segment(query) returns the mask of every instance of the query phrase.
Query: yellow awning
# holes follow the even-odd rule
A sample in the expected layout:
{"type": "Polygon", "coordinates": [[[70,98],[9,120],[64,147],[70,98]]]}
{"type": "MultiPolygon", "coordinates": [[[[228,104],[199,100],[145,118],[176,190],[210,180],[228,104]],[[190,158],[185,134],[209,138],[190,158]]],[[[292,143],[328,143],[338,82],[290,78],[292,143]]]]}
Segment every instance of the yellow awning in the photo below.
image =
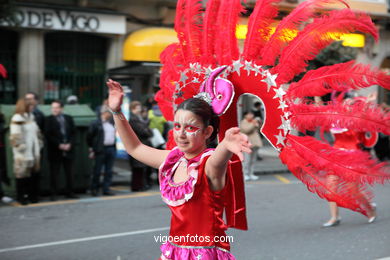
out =
{"type": "Polygon", "coordinates": [[[144,61],[159,62],[161,52],[170,44],[178,41],[176,32],[170,28],[157,28],[153,27],[149,28],[141,29],[130,34],[126,39],[123,46],[123,60],[128,61],[144,61]]]}

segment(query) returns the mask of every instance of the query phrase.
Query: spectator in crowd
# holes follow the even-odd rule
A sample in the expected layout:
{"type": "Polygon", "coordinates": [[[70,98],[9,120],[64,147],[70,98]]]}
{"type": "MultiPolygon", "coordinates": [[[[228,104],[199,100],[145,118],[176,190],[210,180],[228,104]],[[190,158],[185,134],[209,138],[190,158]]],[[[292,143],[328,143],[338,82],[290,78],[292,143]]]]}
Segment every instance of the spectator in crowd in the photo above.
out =
{"type": "Polygon", "coordinates": [[[100,113],[100,117],[90,124],[87,136],[87,142],[89,147],[90,157],[96,160],[93,169],[91,181],[91,192],[92,196],[97,196],[99,192],[100,180],[101,172],[104,166],[104,176],[102,188],[103,194],[109,196],[115,195],[110,189],[112,179],[113,171],[112,171],[116,155],[116,131],[113,124],[111,112],[104,106],[100,113]]]}
{"type": "Polygon", "coordinates": [[[71,95],[67,97],[66,101],[68,105],[74,105],[79,103],[78,101],[78,97],[75,95],[71,95]]]}
{"type": "Polygon", "coordinates": [[[150,129],[157,129],[164,138],[166,141],[166,138],[169,127],[167,123],[167,121],[163,116],[161,111],[156,101],[154,101],[151,110],[149,110],[149,117],[150,121],[149,125],[150,129]]]}
{"type": "Polygon", "coordinates": [[[51,200],[57,200],[57,180],[61,167],[63,167],[65,172],[67,185],[66,192],[66,198],[78,198],[73,192],[73,167],[75,127],[74,122],[72,117],[63,113],[63,103],[57,100],[52,102],[51,109],[52,114],[46,118],[45,125],[45,136],[47,140],[48,148],[48,157],[50,166],[51,188],[51,200]]]}
{"type": "Polygon", "coordinates": [[[42,111],[38,109],[39,100],[39,96],[34,92],[29,92],[25,95],[25,99],[33,108],[32,112],[34,116],[36,122],[39,127],[41,132],[43,133],[44,131],[44,127],[45,117],[42,111]]]}
{"type": "Polygon", "coordinates": [[[5,120],[4,116],[0,111],[0,200],[5,203],[9,203],[13,200],[9,197],[5,196],[2,185],[3,183],[7,185],[11,184],[10,183],[7,174],[6,153],[5,148],[5,138],[4,140],[5,134],[5,120]]]}
{"type": "Polygon", "coordinates": [[[261,102],[257,101],[256,101],[253,106],[253,108],[252,113],[254,114],[254,118],[259,121],[262,122],[264,117],[263,116],[262,106],[261,102]]]}
{"type": "Polygon", "coordinates": [[[240,131],[248,136],[249,141],[252,145],[251,150],[253,151],[250,154],[244,153],[244,157],[243,168],[246,181],[251,180],[258,180],[258,176],[254,175],[254,163],[256,160],[256,156],[260,147],[262,147],[262,142],[260,136],[260,126],[259,122],[255,118],[253,112],[246,112],[243,119],[240,124],[240,131]]]}
{"type": "Polygon", "coordinates": [[[98,119],[101,117],[101,113],[102,109],[107,109],[108,101],[108,95],[107,93],[101,105],[97,106],[95,110],[96,115],[98,119]]]}
{"type": "Polygon", "coordinates": [[[28,204],[28,199],[32,203],[38,203],[39,185],[39,179],[36,173],[40,168],[40,151],[43,145],[40,131],[38,126],[35,121],[32,111],[34,105],[30,105],[24,98],[18,100],[16,105],[15,112],[11,119],[10,128],[10,138],[13,154],[13,171],[15,175],[16,181],[17,200],[23,205],[28,204]]]}
{"type": "MultiPolygon", "coordinates": [[[[150,146],[151,144],[149,138],[153,136],[153,134],[148,125],[144,120],[141,115],[142,111],[142,104],[138,101],[132,101],[130,104],[130,116],[129,123],[138,137],[142,143],[150,146]]],[[[132,157],[130,157],[130,165],[132,169],[132,173],[131,188],[132,191],[140,191],[148,189],[150,187],[147,183],[147,178],[148,166],[138,161],[132,157]]]]}
{"type": "Polygon", "coordinates": [[[152,108],[154,100],[154,96],[153,94],[149,94],[147,99],[145,100],[144,105],[147,109],[148,111],[152,108]]]}

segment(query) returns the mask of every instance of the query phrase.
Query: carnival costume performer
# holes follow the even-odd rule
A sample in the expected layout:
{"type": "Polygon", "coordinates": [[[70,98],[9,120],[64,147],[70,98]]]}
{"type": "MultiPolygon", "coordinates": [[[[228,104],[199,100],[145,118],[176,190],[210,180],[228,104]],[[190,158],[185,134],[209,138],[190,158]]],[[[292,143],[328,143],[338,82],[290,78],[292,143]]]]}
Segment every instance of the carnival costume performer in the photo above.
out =
{"type": "MultiPolygon", "coordinates": [[[[356,201],[359,201],[359,205],[367,212],[368,223],[373,223],[376,218],[376,204],[369,201],[373,198],[373,193],[369,189],[367,184],[354,181],[347,181],[336,175],[334,175],[330,172],[327,176],[327,182],[328,188],[337,192],[337,190],[344,186],[350,191],[350,196],[355,197],[356,201]]],[[[378,133],[369,133],[353,131],[343,128],[334,128],[329,129],[334,138],[334,142],[333,147],[345,151],[351,152],[365,148],[372,148],[376,143],[378,139],[378,133]]],[[[331,218],[327,222],[323,224],[323,227],[332,227],[340,224],[341,218],[339,215],[339,210],[336,202],[330,201],[329,203],[331,218]]],[[[362,97],[347,98],[344,102],[366,102],[367,99],[362,97]]],[[[334,103],[340,102],[344,95],[342,92],[336,100],[333,92],[332,94],[332,99],[334,103]]]]}
{"type": "MultiPolygon", "coordinates": [[[[309,190],[328,200],[366,215],[367,211],[351,195],[352,191],[341,187],[336,192],[326,187],[326,177],[329,172],[342,178],[365,183],[382,183],[390,178],[389,167],[361,155],[360,151],[346,152],[308,136],[300,137],[290,134],[293,127],[302,132],[321,126],[327,131],[332,127],[346,128],[351,130],[390,133],[390,114],[372,104],[330,104],[323,106],[308,105],[305,96],[321,96],[334,90],[341,91],[351,88],[357,89],[377,85],[390,89],[390,77],[379,70],[350,62],[325,67],[308,72],[300,81],[292,83],[293,77],[305,71],[308,61],[314,58],[321,50],[344,34],[357,31],[371,35],[378,40],[378,31],[368,15],[354,12],[348,8],[320,13],[316,11],[327,4],[337,2],[349,7],[343,0],[309,0],[302,3],[280,22],[272,35],[270,27],[278,13],[275,0],[258,1],[249,19],[247,34],[242,54],[239,49],[235,32],[239,17],[243,9],[239,0],[208,0],[205,12],[199,0],[178,0],[176,9],[175,28],[180,42],[169,45],[161,55],[162,68],[159,92],[155,95],[165,119],[175,122],[175,127],[166,151],[154,149],[141,144],[119,111],[122,94],[121,85],[109,80],[110,93],[109,106],[114,112],[116,126],[128,152],[134,157],[155,168],[160,167],[160,176],[162,199],[171,207],[172,215],[170,235],[180,235],[184,232],[194,235],[220,235],[229,227],[247,230],[242,170],[240,162],[242,151],[250,151],[245,135],[239,134],[236,107],[239,97],[247,93],[260,97],[265,107],[264,123],[260,131],[280,153],[280,157],[297,178],[306,184],[309,190]],[[206,105],[192,105],[194,96],[207,102],[215,114],[220,115],[219,144],[214,152],[206,150],[206,144],[215,129],[210,122],[213,116],[201,117],[195,110],[206,105]],[[192,212],[201,212],[201,219],[193,218],[192,212]],[[222,220],[223,210],[226,214],[226,224],[222,220]],[[145,157],[145,153],[154,155],[145,157]],[[287,90],[286,83],[291,83],[287,90]]],[[[163,245],[161,259],[233,259],[228,244],[211,242],[190,243],[182,241],[178,244],[167,243],[163,245]]]]}
{"type": "Polygon", "coordinates": [[[378,183],[382,184],[390,178],[390,167],[388,163],[380,163],[361,150],[348,151],[331,146],[327,143],[310,136],[301,137],[290,134],[292,129],[302,132],[313,131],[319,127],[326,131],[333,127],[359,132],[380,132],[390,135],[390,112],[370,102],[346,103],[330,101],[323,105],[317,105],[304,97],[322,96],[337,91],[366,88],[375,85],[390,89],[390,76],[376,68],[350,61],[309,71],[297,82],[292,82],[295,76],[305,72],[309,61],[313,59],[326,47],[333,42],[340,40],[341,35],[358,31],[378,40],[378,32],[370,17],[364,13],[352,11],[344,0],[309,0],[301,3],[278,23],[274,20],[278,15],[277,0],[258,0],[248,20],[248,29],[242,52],[240,50],[236,36],[236,29],[239,17],[243,9],[239,0],[208,0],[205,10],[197,0],[178,0],[174,25],[180,42],[169,45],[161,55],[162,67],[159,92],[155,96],[166,119],[173,120],[173,114],[179,104],[195,95],[200,96],[213,105],[229,104],[225,111],[219,111],[221,120],[219,137],[222,141],[225,130],[238,125],[236,103],[242,94],[251,94],[260,98],[265,108],[264,122],[260,131],[279,153],[282,162],[287,165],[291,172],[307,186],[308,190],[329,201],[336,202],[338,206],[347,208],[369,217],[369,211],[356,196],[356,191],[340,181],[337,189],[330,189],[327,183],[327,175],[332,174],[348,182],[373,184],[378,183]],[[332,10],[326,9],[326,5],[335,3],[345,6],[344,9],[332,10]],[[219,86],[225,81],[230,82],[229,86],[219,86]],[[270,30],[272,24],[278,24],[274,30],[270,30]],[[211,82],[205,87],[204,81],[211,82]]]}

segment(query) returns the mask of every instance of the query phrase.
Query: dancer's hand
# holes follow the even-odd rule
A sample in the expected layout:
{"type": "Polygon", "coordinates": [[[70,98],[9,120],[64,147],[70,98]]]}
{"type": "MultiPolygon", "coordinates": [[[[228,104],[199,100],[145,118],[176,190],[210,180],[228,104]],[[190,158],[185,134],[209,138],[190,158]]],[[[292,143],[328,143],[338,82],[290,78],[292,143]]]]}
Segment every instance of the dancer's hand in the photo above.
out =
{"type": "Polygon", "coordinates": [[[225,138],[223,140],[224,145],[227,150],[237,155],[240,159],[242,162],[244,159],[243,152],[250,153],[252,152],[251,148],[251,144],[248,140],[248,136],[240,132],[240,130],[238,127],[234,127],[227,130],[225,134],[225,138]]]}
{"type": "Polygon", "coordinates": [[[124,94],[123,89],[120,83],[117,82],[110,79],[109,79],[107,83],[106,83],[109,89],[108,106],[112,111],[116,112],[120,111],[123,100],[123,96],[124,94]]]}

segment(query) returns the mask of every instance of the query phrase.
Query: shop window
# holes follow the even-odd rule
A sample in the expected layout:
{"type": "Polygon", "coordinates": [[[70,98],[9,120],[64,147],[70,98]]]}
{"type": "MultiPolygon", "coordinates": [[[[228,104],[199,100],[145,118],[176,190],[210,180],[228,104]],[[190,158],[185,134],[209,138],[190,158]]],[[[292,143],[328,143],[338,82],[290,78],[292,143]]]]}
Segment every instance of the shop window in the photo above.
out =
{"type": "Polygon", "coordinates": [[[104,97],[105,89],[105,79],[107,39],[103,37],[88,34],[56,32],[57,33],[48,33],[45,37],[45,101],[49,102],[54,99],[60,99],[65,101],[68,96],[75,95],[79,98],[79,103],[88,104],[94,107],[100,105],[104,97]]]}

